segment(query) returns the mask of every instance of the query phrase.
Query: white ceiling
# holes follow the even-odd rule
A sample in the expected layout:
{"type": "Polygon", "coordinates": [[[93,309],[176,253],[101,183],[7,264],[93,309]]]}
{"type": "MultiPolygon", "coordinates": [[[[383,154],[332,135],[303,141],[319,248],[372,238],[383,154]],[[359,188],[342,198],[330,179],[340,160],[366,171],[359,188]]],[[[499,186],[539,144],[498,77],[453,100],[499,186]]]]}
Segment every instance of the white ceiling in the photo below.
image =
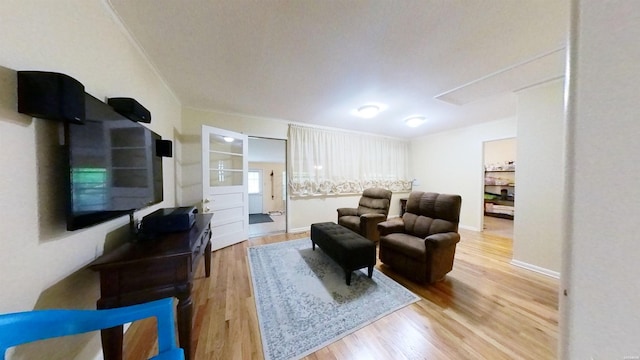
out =
{"type": "Polygon", "coordinates": [[[409,138],[515,115],[515,91],[563,75],[566,32],[568,25],[568,1],[549,0],[210,0],[108,0],[116,14],[184,106],[196,108],[285,120],[405,138],[409,138]],[[352,116],[352,110],[369,102],[384,103],[389,107],[374,119],[365,120],[352,116]],[[415,114],[426,115],[428,122],[417,128],[406,128],[402,119],[415,114]]]}

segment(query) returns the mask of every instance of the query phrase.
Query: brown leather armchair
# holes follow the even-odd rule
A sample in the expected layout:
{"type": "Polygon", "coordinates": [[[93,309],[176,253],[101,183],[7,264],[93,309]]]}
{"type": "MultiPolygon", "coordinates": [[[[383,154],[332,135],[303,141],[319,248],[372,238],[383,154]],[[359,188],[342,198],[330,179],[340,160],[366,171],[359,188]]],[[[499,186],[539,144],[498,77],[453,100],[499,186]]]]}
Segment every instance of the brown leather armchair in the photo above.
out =
{"type": "Polygon", "coordinates": [[[452,270],[456,245],[460,240],[458,228],[461,204],[461,197],[457,195],[442,194],[414,191],[409,196],[406,206],[406,211],[401,218],[395,218],[377,225],[380,234],[379,251],[379,257],[382,262],[410,279],[423,283],[432,283],[443,279],[446,274],[452,270]]]}
{"type": "Polygon", "coordinates": [[[377,224],[386,220],[389,210],[392,192],[382,188],[370,188],[364,190],[361,198],[359,202],[358,208],[338,208],[338,224],[348,228],[353,231],[375,242],[378,242],[379,236],[377,228],[377,224]]]}

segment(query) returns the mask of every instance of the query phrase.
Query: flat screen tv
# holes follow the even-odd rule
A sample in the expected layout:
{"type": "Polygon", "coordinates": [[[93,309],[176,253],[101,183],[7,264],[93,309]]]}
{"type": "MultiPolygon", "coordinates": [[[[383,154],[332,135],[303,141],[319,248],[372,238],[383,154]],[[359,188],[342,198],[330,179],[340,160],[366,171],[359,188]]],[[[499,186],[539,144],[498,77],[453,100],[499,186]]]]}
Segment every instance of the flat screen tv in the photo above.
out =
{"type": "Polygon", "coordinates": [[[83,124],[66,123],[65,128],[65,141],[68,151],[68,185],[67,230],[75,230],[84,228],[113,219],[162,201],[163,195],[162,158],[156,154],[156,142],[161,139],[159,135],[142,125],[126,118],[113,110],[110,106],[86,93],[86,119],[83,124]]]}

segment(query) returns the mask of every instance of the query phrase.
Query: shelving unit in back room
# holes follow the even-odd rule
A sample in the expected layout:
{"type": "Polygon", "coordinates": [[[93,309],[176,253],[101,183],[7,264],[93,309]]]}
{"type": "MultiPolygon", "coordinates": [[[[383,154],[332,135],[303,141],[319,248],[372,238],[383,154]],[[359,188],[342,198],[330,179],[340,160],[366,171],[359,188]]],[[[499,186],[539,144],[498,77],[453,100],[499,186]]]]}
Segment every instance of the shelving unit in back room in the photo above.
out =
{"type": "Polygon", "coordinates": [[[486,216],[490,216],[509,219],[513,219],[515,215],[514,207],[515,201],[515,165],[512,163],[508,163],[498,166],[489,166],[485,167],[484,202],[485,206],[484,213],[486,216]]]}

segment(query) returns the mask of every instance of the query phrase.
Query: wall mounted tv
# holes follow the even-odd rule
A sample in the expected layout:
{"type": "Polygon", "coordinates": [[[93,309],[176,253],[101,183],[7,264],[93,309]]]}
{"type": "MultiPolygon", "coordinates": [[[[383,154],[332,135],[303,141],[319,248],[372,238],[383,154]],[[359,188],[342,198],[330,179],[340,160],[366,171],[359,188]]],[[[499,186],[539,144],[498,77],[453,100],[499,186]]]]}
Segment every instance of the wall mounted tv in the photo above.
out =
{"type": "Polygon", "coordinates": [[[156,142],[161,139],[159,135],[138,123],[128,119],[114,111],[110,106],[86,93],[85,98],[86,119],[83,124],[65,123],[65,141],[68,151],[68,185],[67,230],[76,230],[107,221],[159,202],[163,201],[162,158],[156,154],[156,142]]]}

